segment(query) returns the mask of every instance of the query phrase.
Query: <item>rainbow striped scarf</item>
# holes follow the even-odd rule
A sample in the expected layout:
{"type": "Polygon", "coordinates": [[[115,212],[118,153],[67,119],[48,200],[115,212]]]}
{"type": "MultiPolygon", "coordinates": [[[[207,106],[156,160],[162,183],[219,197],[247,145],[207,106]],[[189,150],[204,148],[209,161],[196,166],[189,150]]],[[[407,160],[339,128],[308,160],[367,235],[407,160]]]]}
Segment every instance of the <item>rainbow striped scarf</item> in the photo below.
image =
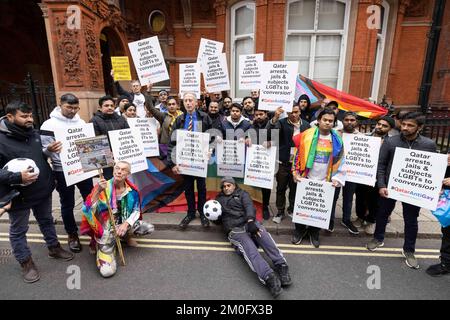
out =
{"type": "MultiPolygon", "coordinates": [[[[87,198],[82,208],[82,219],[80,229],[81,234],[86,234],[96,238],[101,238],[109,220],[109,214],[107,204],[107,200],[108,198],[112,211],[117,210],[117,198],[114,186],[114,177],[113,179],[108,180],[106,189],[100,193],[96,204],[92,202],[92,197],[97,191],[99,187],[97,184],[87,198]]],[[[125,182],[128,193],[121,199],[121,209],[120,216],[124,222],[131,214],[134,210],[139,209],[140,211],[140,197],[136,186],[127,179],[125,182]]]]}
{"type": "MultiPolygon", "coordinates": [[[[294,143],[296,147],[293,161],[292,170],[300,173],[303,177],[307,177],[309,170],[313,167],[314,163],[319,136],[320,132],[318,126],[307,130],[298,135],[293,137],[294,143]]],[[[343,157],[343,142],[341,137],[335,130],[331,130],[332,142],[332,153],[330,157],[330,163],[327,176],[327,181],[331,181],[331,178],[339,172],[341,168],[343,157]]]]}

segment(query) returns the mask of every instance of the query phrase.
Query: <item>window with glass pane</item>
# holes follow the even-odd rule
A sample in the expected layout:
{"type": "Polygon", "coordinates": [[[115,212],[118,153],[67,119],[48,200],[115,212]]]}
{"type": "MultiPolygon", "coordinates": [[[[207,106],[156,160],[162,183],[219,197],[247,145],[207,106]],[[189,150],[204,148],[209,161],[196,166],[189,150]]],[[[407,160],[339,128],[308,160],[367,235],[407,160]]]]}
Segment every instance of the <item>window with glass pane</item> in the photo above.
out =
{"type": "Polygon", "coordinates": [[[345,32],[346,16],[351,0],[300,0],[296,1],[289,1],[287,14],[288,18],[286,34],[287,34],[285,48],[285,59],[299,61],[299,73],[328,85],[336,88],[339,82],[340,70],[339,66],[342,59],[342,49],[345,32]]]}
{"type": "Polygon", "coordinates": [[[254,54],[254,25],[255,7],[254,3],[239,3],[231,9],[232,19],[231,23],[232,27],[231,34],[231,42],[233,47],[232,66],[230,78],[233,90],[232,94],[236,97],[242,98],[243,97],[249,95],[248,90],[239,90],[239,55],[250,54],[254,54]]]}

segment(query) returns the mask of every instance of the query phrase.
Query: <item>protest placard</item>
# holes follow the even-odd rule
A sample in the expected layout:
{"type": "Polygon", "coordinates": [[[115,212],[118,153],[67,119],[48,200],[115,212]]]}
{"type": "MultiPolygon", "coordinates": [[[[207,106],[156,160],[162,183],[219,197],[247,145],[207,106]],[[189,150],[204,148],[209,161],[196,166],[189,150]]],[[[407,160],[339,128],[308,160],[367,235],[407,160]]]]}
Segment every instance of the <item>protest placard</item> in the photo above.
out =
{"type": "Polygon", "coordinates": [[[98,173],[94,171],[85,173],[82,168],[77,148],[75,144],[75,140],[80,139],[95,137],[95,133],[92,122],[88,124],[71,127],[62,127],[55,129],[54,133],[56,141],[60,141],[62,144],[62,149],[60,153],[61,164],[64,174],[66,185],[70,186],[79,182],[95,176],[98,173]]]}
{"type": "Polygon", "coordinates": [[[75,140],[75,144],[79,155],[81,165],[84,172],[87,172],[95,170],[97,174],[99,169],[114,166],[114,160],[113,155],[111,151],[107,135],[102,135],[95,137],[75,140]]]}
{"type": "Polygon", "coordinates": [[[227,66],[226,57],[225,53],[221,53],[217,55],[205,56],[203,62],[203,71],[205,86],[207,92],[217,92],[230,90],[230,85],[227,66]]]}
{"type": "Polygon", "coordinates": [[[200,68],[199,64],[196,63],[192,64],[179,64],[179,92],[182,97],[184,93],[189,92],[195,93],[198,99],[200,99],[201,92],[200,91],[200,68]]]}
{"type": "Polygon", "coordinates": [[[165,62],[157,36],[152,37],[128,43],[129,47],[135,67],[142,85],[147,85],[150,80],[153,84],[159,82],[170,79],[165,62]]]}
{"type": "Polygon", "coordinates": [[[245,171],[244,184],[268,189],[272,189],[273,185],[275,170],[276,155],[277,147],[273,146],[269,148],[266,148],[261,145],[253,145],[247,149],[245,171]]]}
{"type": "Polygon", "coordinates": [[[221,143],[217,143],[216,147],[217,163],[217,176],[227,176],[240,178],[244,178],[245,160],[245,144],[243,141],[229,140],[223,140],[221,143]]]}
{"type": "Polygon", "coordinates": [[[196,132],[180,130],[176,130],[176,139],[177,143],[176,148],[176,163],[180,170],[181,174],[202,177],[206,178],[207,174],[209,144],[210,134],[208,133],[196,132]]]}
{"type": "Polygon", "coordinates": [[[292,106],[294,98],[297,72],[298,68],[298,61],[270,61],[268,62],[262,62],[262,82],[260,92],[258,108],[261,110],[275,111],[279,107],[283,107],[284,111],[288,112],[292,111],[292,106]]]}
{"type": "Polygon", "coordinates": [[[345,163],[344,167],[346,172],[346,181],[373,186],[375,185],[379,151],[381,144],[381,137],[375,137],[359,134],[350,134],[344,133],[343,136],[344,149],[345,163]]]}
{"type": "Polygon", "coordinates": [[[394,156],[387,189],[389,198],[394,199],[420,207],[432,210],[436,209],[447,165],[447,155],[397,147],[394,156]]]}
{"type": "Polygon", "coordinates": [[[336,189],[333,187],[331,182],[320,181],[305,179],[297,183],[296,193],[292,222],[324,229],[328,229],[329,227],[334,196],[336,189]]]}
{"type": "Polygon", "coordinates": [[[257,89],[261,88],[262,78],[262,63],[264,59],[264,54],[254,54],[250,55],[239,55],[239,90],[250,90],[257,89]]]}
{"type": "Polygon", "coordinates": [[[144,154],[144,149],[140,133],[134,129],[125,129],[109,131],[108,133],[111,143],[111,147],[116,161],[126,161],[131,164],[131,173],[135,173],[141,171],[147,170],[148,166],[146,158],[144,154]]]}
{"type": "Polygon", "coordinates": [[[111,57],[112,68],[114,71],[114,80],[116,81],[127,80],[131,80],[131,74],[128,56],[113,56],[115,57],[111,57]]]}
{"type": "Polygon", "coordinates": [[[128,118],[127,121],[130,127],[130,128],[134,129],[141,134],[141,138],[144,150],[144,157],[152,157],[159,156],[159,145],[158,141],[157,128],[154,121],[150,118],[128,118]]]}
{"type": "Polygon", "coordinates": [[[223,48],[224,44],[221,42],[211,40],[203,38],[201,38],[198,53],[197,59],[197,63],[202,71],[202,61],[204,58],[204,56],[216,55],[222,53],[223,48]]]}

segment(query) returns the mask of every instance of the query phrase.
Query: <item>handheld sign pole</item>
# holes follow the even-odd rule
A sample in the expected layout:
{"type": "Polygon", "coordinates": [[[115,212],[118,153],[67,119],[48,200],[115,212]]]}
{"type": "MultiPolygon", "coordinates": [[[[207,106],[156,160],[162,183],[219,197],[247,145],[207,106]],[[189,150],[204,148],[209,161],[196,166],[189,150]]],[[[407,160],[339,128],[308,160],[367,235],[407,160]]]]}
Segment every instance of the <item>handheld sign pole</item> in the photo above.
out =
{"type": "MultiPolygon", "coordinates": [[[[123,266],[127,266],[126,265],[123,252],[121,245],[120,238],[117,234],[116,230],[116,226],[113,214],[106,191],[107,190],[103,190],[104,193],[105,191],[105,196],[108,209],[109,215],[113,229],[113,232],[115,239],[117,247],[121,260],[123,266]]],[[[100,178],[104,179],[102,168],[99,168],[98,170],[100,178]]]]}

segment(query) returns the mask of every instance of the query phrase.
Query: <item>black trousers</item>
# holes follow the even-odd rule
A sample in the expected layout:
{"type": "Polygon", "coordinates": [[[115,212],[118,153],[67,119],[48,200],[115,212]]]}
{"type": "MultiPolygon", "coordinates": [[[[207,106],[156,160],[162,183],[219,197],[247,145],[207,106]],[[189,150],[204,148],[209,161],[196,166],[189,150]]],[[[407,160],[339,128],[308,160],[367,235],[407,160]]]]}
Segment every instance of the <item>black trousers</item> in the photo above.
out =
{"type": "Polygon", "coordinates": [[[262,196],[262,201],[263,209],[268,207],[269,206],[271,193],[272,190],[270,189],[261,188],[262,196]]]}
{"type": "Polygon", "coordinates": [[[446,226],[448,227],[442,228],[442,234],[443,234],[442,238],[441,251],[440,249],[441,257],[441,262],[447,266],[450,267],[450,226],[446,226]]]}
{"type": "Polygon", "coordinates": [[[357,184],[355,192],[356,197],[355,204],[355,208],[358,219],[359,218],[370,223],[375,223],[378,210],[380,206],[380,202],[379,189],[376,187],[372,187],[367,185],[357,184]]]}
{"type": "Polygon", "coordinates": [[[196,209],[196,203],[194,186],[196,181],[197,189],[197,194],[198,198],[197,205],[197,209],[201,217],[203,214],[203,207],[206,201],[206,179],[200,177],[185,175],[183,175],[184,181],[184,186],[185,196],[187,201],[188,209],[187,215],[191,217],[195,217],[196,209]]]}
{"type": "Polygon", "coordinates": [[[276,175],[277,184],[276,197],[276,205],[278,212],[284,212],[286,203],[286,192],[289,187],[289,196],[288,194],[289,202],[288,211],[293,213],[293,209],[295,200],[296,188],[297,184],[294,182],[291,170],[291,163],[280,163],[278,171],[276,175]]]}

